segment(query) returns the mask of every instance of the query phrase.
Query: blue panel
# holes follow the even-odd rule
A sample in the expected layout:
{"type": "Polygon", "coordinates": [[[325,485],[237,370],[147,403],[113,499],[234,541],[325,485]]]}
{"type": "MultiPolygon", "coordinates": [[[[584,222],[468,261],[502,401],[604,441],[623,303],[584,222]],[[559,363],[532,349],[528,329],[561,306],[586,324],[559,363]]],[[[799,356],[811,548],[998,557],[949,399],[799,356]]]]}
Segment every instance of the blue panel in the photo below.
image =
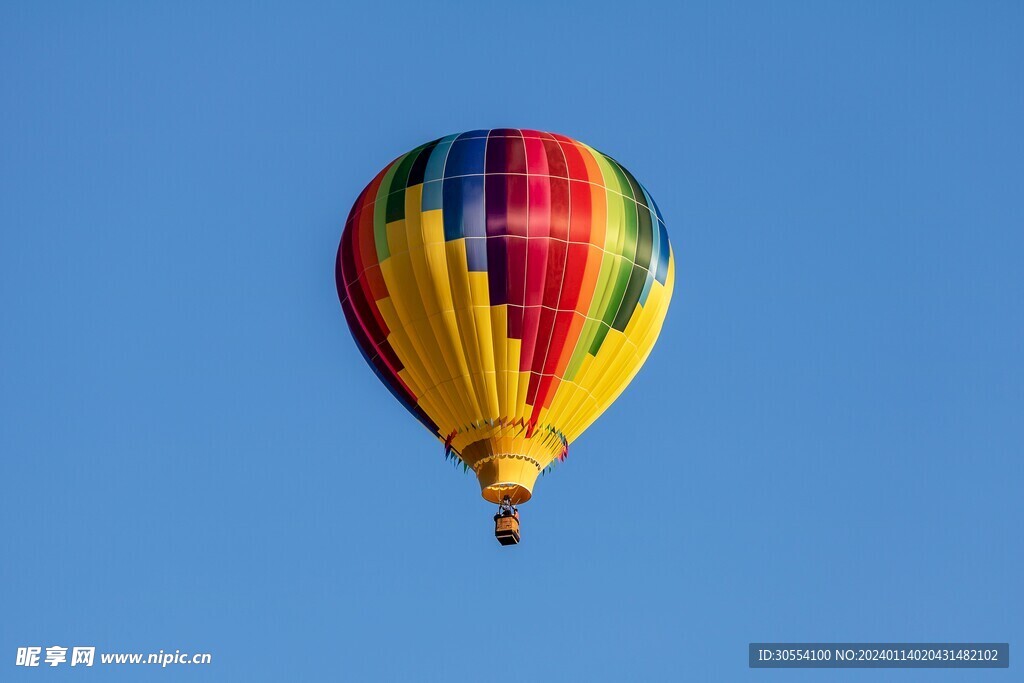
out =
{"type": "Polygon", "coordinates": [[[486,220],[484,200],[484,176],[469,176],[461,179],[462,185],[462,218],[463,232],[466,237],[486,237],[486,220]]]}
{"type": "Polygon", "coordinates": [[[491,131],[482,129],[478,129],[458,134],[457,139],[480,138],[484,138],[488,137],[491,131]]]}
{"type": "Polygon", "coordinates": [[[471,174],[484,174],[484,167],[485,151],[487,138],[476,138],[466,139],[460,138],[453,143],[449,152],[444,172],[446,178],[471,174]]]}
{"type": "Polygon", "coordinates": [[[451,144],[456,136],[448,136],[440,141],[432,150],[424,172],[424,185],[422,203],[422,210],[427,211],[442,208],[442,185],[439,181],[443,178],[445,164],[451,144]]]}
{"type": "Polygon", "coordinates": [[[432,180],[439,180],[444,177],[444,163],[447,159],[448,154],[456,135],[450,135],[441,139],[430,153],[430,158],[427,162],[427,166],[423,171],[423,180],[424,184],[423,191],[423,210],[428,211],[441,208],[440,186],[437,188],[436,199],[436,204],[427,205],[427,184],[432,180]]]}
{"type": "Polygon", "coordinates": [[[461,178],[446,178],[443,182],[443,215],[444,237],[446,242],[464,237],[463,226],[463,186],[461,178]]]}
{"type": "Polygon", "coordinates": [[[661,249],[667,246],[662,241],[662,233],[660,229],[660,222],[653,208],[653,204],[649,203],[646,210],[650,216],[653,228],[651,236],[652,240],[652,248],[651,255],[648,267],[652,272],[656,270],[657,266],[657,260],[661,249]]]}
{"type": "Polygon", "coordinates": [[[465,240],[468,266],[470,272],[487,272],[487,245],[485,237],[469,237],[465,240]]]}
{"type": "Polygon", "coordinates": [[[446,161],[451,145],[454,140],[454,136],[449,136],[444,138],[436,145],[431,154],[424,173],[424,181],[438,180],[444,177],[444,169],[446,161]]]}
{"type": "Polygon", "coordinates": [[[659,231],[659,251],[655,276],[658,282],[662,284],[666,283],[668,269],[670,250],[667,233],[664,223],[659,221],[658,225],[659,231]]]}
{"type": "Polygon", "coordinates": [[[426,182],[423,187],[423,193],[421,203],[423,212],[436,209],[441,209],[443,204],[443,196],[442,192],[443,180],[433,180],[435,181],[426,182]]]}
{"type": "Polygon", "coordinates": [[[648,206],[653,207],[659,221],[663,224],[665,223],[664,219],[661,213],[659,208],[647,190],[642,186],[641,186],[647,198],[648,206]]]}
{"type": "Polygon", "coordinates": [[[446,178],[443,182],[443,216],[445,240],[449,241],[466,237],[486,237],[486,230],[484,208],[483,175],[460,178],[446,178]]]}
{"type": "Polygon", "coordinates": [[[645,305],[653,283],[655,279],[653,272],[648,272],[639,300],[641,306],[645,305]]]}
{"type": "Polygon", "coordinates": [[[645,305],[652,285],[655,280],[655,276],[662,249],[666,249],[668,245],[662,241],[663,233],[660,222],[654,213],[653,204],[649,197],[644,190],[648,200],[648,208],[644,209],[650,213],[654,227],[652,230],[652,247],[651,258],[648,266],[649,270],[640,298],[639,302],[641,306],[645,305]]]}

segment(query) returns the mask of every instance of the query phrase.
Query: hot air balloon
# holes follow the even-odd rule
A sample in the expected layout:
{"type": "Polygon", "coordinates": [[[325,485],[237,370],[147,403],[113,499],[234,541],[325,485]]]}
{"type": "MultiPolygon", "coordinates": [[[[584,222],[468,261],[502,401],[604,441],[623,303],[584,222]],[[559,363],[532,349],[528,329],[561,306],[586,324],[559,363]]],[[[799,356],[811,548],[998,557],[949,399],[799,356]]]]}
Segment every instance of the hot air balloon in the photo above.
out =
{"type": "Polygon", "coordinates": [[[365,360],[394,397],[444,445],[444,453],[475,473],[484,499],[499,505],[495,531],[503,545],[519,542],[518,505],[531,499],[539,473],[567,457],[569,445],[619,396],[645,362],[660,332],[674,286],[674,259],[662,215],[648,192],[619,162],[565,135],[532,130],[492,129],[450,135],[417,147],[388,164],[359,195],[347,219],[336,259],[336,285],[348,326],[365,360]]]}

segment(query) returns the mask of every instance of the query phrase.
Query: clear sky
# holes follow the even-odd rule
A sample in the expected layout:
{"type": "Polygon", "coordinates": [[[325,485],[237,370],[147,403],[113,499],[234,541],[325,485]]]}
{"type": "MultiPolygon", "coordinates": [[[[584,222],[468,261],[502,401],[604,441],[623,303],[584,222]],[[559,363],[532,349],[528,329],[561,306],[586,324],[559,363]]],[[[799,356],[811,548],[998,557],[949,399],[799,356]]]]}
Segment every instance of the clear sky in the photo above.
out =
{"type": "MultiPolygon", "coordinates": [[[[745,646],[752,641],[998,641],[1024,648],[1024,360],[1024,79],[1024,10],[1019,2],[635,3],[82,3],[2,2],[0,19],[0,678],[226,681],[345,680],[965,680],[957,671],[822,672],[749,670],[745,646]],[[424,141],[462,130],[507,126],[550,130],[576,137],[619,159],[650,189],[666,218],[677,259],[677,292],[659,343],[641,374],[524,505],[524,543],[500,548],[474,478],[444,463],[442,448],[378,384],[349,336],[334,289],[333,261],[344,218],[360,190],[389,160],[424,141]],[[92,645],[106,652],[211,652],[213,666],[162,670],[112,666],[29,673],[13,665],[17,646],[92,645]]],[[[984,677],[1010,681],[1018,665],[984,677]]]]}

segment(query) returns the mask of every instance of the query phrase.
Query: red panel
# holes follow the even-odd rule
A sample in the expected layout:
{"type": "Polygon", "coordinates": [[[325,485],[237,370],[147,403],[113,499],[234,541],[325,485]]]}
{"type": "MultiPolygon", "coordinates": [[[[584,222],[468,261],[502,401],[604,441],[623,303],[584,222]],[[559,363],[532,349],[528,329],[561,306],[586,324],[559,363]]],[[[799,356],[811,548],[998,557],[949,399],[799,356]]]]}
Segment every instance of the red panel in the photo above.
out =
{"type": "Polygon", "coordinates": [[[508,339],[522,339],[523,331],[523,326],[524,310],[522,306],[509,304],[507,309],[508,321],[508,339]]]}
{"type": "MultiPolygon", "coordinates": [[[[506,146],[505,155],[505,165],[504,172],[512,174],[527,174],[526,151],[523,138],[517,136],[503,138],[506,146]]],[[[496,138],[493,140],[488,140],[488,144],[495,142],[501,143],[502,138],[496,138]]]]}
{"type": "Polygon", "coordinates": [[[358,215],[352,224],[354,258],[357,271],[354,276],[358,277],[368,266],[377,263],[377,259],[374,240],[373,220],[374,216],[374,203],[387,168],[385,168],[373,180],[364,193],[358,215]]]}
{"type": "Polygon", "coordinates": [[[559,311],[556,315],[551,337],[549,352],[541,371],[546,374],[560,375],[558,364],[564,351],[569,345],[570,351],[574,348],[579,332],[582,328],[582,323],[578,327],[575,338],[572,334],[574,329],[574,321],[578,316],[572,311],[559,311]]]}
{"type": "MultiPolygon", "coordinates": [[[[344,298],[348,297],[348,284],[356,279],[358,271],[355,261],[353,242],[354,232],[351,222],[343,232],[338,254],[338,271],[336,278],[340,296],[344,290],[344,298]]],[[[354,211],[349,220],[353,221],[359,215],[354,211]]]]}
{"type": "Polygon", "coordinates": [[[549,231],[551,237],[562,240],[569,240],[570,203],[570,194],[569,183],[566,179],[558,178],[549,178],[550,216],[549,222],[550,226],[549,231]]]}
{"type": "Polygon", "coordinates": [[[370,298],[375,301],[388,297],[389,295],[385,281],[379,265],[375,263],[370,266],[364,273],[361,279],[365,281],[366,285],[369,289],[370,298]]]}
{"type": "MultiPolygon", "coordinates": [[[[525,304],[526,295],[527,239],[523,238],[507,238],[506,248],[508,268],[507,276],[508,288],[508,304],[521,306],[525,304]]],[[[520,335],[514,336],[521,339],[520,335]]]]}
{"type": "MultiPolygon", "coordinates": [[[[376,305],[376,300],[387,297],[387,289],[379,269],[374,232],[374,206],[372,201],[378,194],[381,176],[374,181],[378,187],[366,195],[366,199],[357,224],[353,226],[355,230],[354,240],[357,244],[356,261],[359,272],[358,286],[379,331],[379,335],[373,335],[375,343],[380,344],[387,336],[389,331],[376,305]]],[[[369,322],[364,320],[364,324],[369,322]]]]}
{"type": "Polygon", "coordinates": [[[558,309],[575,309],[579,299],[588,257],[590,253],[591,246],[587,244],[579,244],[573,243],[568,245],[565,268],[560,299],[558,309]]]}
{"type": "Polygon", "coordinates": [[[536,344],[541,307],[539,305],[524,308],[522,326],[523,331],[519,371],[532,371],[532,362],[536,344]]]}
{"type": "Polygon", "coordinates": [[[506,175],[507,204],[506,208],[507,234],[526,237],[528,233],[528,184],[527,177],[522,175],[506,175]]]}
{"type": "Polygon", "coordinates": [[[560,145],[552,139],[544,140],[544,149],[548,159],[549,175],[556,177],[566,178],[568,174],[567,171],[567,163],[563,152],[560,145]]]}
{"type": "MultiPolygon", "coordinates": [[[[370,267],[378,263],[375,241],[374,228],[374,213],[372,204],[367,204],[360,212],[359,222],[355,225],[354,244],[356,248],[356,263],[360,280],[363,280],[365,271],[370,267]]],[[[368,289],[367,297],[372,300],[378,298],[372,291],[368,289]]],[[[364,283],[364,288],[369,284],[364,283]]]]}
{"type": "Polygon", "coordinates": [[[529,209],[528,236],[532,238],[546,238],[550,235],[551,219],[551,190],[548,178],[539,176],[529,176],[529,209]]]}
{"type": "Polygon", "coordinates": [[[588,243],[591,239],[592,227],[591,223],[592,217],[591,209],[593,193],[589,183],[574,179],[570,184],[570,198],[571,206],[569,236],[569,241],[588,243]]]}
{"type": "Polygon", "coordinates": [[[559,308],[562,295],[563,277],[566,264],[566,258],[568,247],[568,243],[552,239],[548,241],[547,271],[543,296],[543,305],[553,308],[559,308]]]}
{"type": "Polygon", "coordinates": [[[573,312],[563,311],[556,314],[556,320],[553,326],[549,352],[543,368],[537,397],[533,404],[535,412],[550,406],[572,354],[583,327],[583,319],[573,312]]]}
{"type": "Polygon", "coordinates": [[[531,238],[527,241],[526,282],[525,305],[530,306],[541,305],[544,301],[544,297],[548,267],[549,240],[544,238],[531,238]]]}
{"type": "Polygon", "coordinates": [[[540,307],[539,312],[539,318],[537,340],[533,355],[533,359],[530,365],[531,376],[527,398],[527,403],[535,406],[539,386],[540,374],[545,363],[545,358],[549,351],[549,343],[551,339],[556,315],[554,311],[548,308],[540,307]]]}
{"type": "Polygon", "coordinates": [[[568,176],[573,179],[582,180],[590,180],[589,175],[582,151],[576,144],[564,138],[565,142],[559,142],[567,165],[568,172],[568,176]]]}
{"type": "Polygon", "coordinates": [[[533,175],[548,175],[548,156],[542,139],[538,138],[526,138],[525,142],[527,169],[528,174],[533,175]]]}
{"type": "Polygon", "coordinates": [[[520,369],[524,371],[534,371],[540,361],[534,355],[545,352],[545,348],[539,348],[538,337],[542,336],[539,326],[541,306],[543,302],[547,271],[548,251],[549,240],[544,238],[530,238],[528,242],[526,293],[526,310],[524,314],[523,333],[523,340],[520,369]]]}

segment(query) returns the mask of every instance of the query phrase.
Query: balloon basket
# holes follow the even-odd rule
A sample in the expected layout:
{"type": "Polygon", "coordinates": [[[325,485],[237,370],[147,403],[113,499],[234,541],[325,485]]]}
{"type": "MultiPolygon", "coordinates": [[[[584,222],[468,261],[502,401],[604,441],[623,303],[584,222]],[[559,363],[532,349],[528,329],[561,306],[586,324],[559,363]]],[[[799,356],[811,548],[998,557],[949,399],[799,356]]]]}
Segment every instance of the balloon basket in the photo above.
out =
{"type": "Polygon", "coordinates": [[[495,536],[500,544],[504,546],[518,544],[520,540],[519,527],[520,529],[519,519],[513,516],[500,516],[495,521],[495,536]]]}

